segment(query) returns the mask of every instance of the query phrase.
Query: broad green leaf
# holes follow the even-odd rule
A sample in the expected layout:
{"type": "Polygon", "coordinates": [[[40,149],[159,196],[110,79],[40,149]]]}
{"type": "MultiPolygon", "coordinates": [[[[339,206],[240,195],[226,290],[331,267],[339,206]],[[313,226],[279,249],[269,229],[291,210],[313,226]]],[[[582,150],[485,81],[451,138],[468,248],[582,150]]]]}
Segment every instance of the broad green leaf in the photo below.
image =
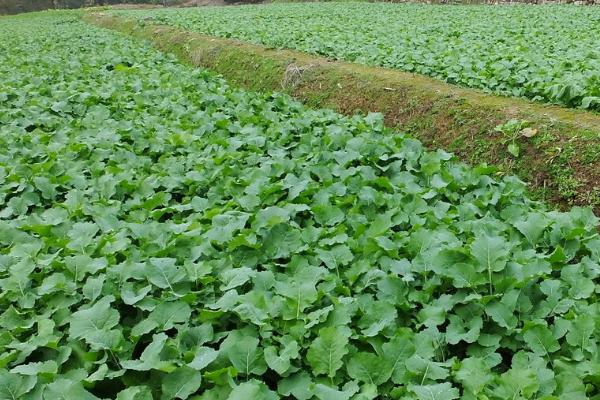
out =
{"type": "Polygon", "coordinates": [[[324,384],[316,384],[313,390],[316,397],[321,400],[348,400],[359,390],[358,386],[354,382],[350,382],[340,390],[338,388],[334,388],[324,384]]]}
{"type": "Polygon", "coordinates": [[[254,229],[259,229],[265,227],[272,227],[282,223],[286,223],[290,217],[290,212],[284,208],[272,206],[261,210],[256,214],[253,226],[254,229]]]}
{"type": "Polygon", "coordinates": [[[58,379],[47,385],[43,392],[43,400],[58,399],[70,399],[93,400],[99,400],[100,398],[94,395],[85,389],[81,383],[70,379],[58,379]]]}
{"type": "Polygon", "coordinates": [[[279,381],[278,388],[278,393],[285,396],[293,395],[298,400],[309,400],[313,395],[311,387],[312,383],[310,375],[306,372],[298,372],[279,381]]]}
{"type": "Polygon", "coordinates": [[[49,361],[39,362],[35,362],[27,364],[20,365],[10,370],[10,372],[14,374],[28,375],[49,374],[56,374],[58,370],[57,362],[50,360],[49,361]]]}
{"type": "Polygon", "coordinates": [[[105,276],[100,276],[95,278],[91,277],[87,279],[85,284],[82,289],[83,294],[89,301],[93,301],[97,299],[102,293],[102,289],[105,281],[105,276]]]}
{"type": "MultiPolygon", "coordinates": [[[[450,344],[454,345],[462,341],[469,343],[473,343],[479,338],[481,329],[483,325],[483,319],[479,316],[472,315],[470,319],[466,320],[455,315],[451,315],[447,317],[450,322],[446,328],[446,341],[450,344]]],[[[501,322],[505,324],[505,321],[501,322]]]]}
{"type": "Polygon", "coordinates": [[[488,234],[484,234],[477,237],[476,238],[471,245],[471,251],[478,263],[479,270],[487,273],[489,289],[491,295],[493,292],[493,273],[502,271],[506,265],[509,253],[509,246],[505,239],[499,236],[493,236],[488,234]]]}
{"type": "Polygon", "coordinates": [[[409,338],[399,335],[397,335],[388,342],[382,345],[382,355],[387,361],[387,365],[389,368],[389,375],[394,383],[401,384],[403,380],[406,369],[406,360],[410,358],[415,352],[415,346],[409,338]]]}
{"type": "Polygon", "coordinates": [[[223,214],[215,216],[212,221],[212,228],[206,232],[206,238],[217,243],[225,243],[233,238],[234,233],[242,229],[245,225],[249,217],[247,213],[232,211],[230,211],[223,214]]]}
{"type": "Polygon", "coordinates": [[[173,328],[175,324],[180,323],[187,322],[191,315],[191,310],[188,304],[182,301],[175,301],[173,302],[164,302],[160,304],[152,311],[148,317],[148,319],[154,321],[158,327],[165,331],[173,328]]]}
{"type": "Polygon", "coordinates": [[[406,360],[406,369],[416,375],[420,376],[421,381],[425,382],[426,379],[437,380],[446,379],[449,374],[447,366],[442,363],[426,359],[418,355],[414,355],[406,360]]]}
{"type": "Polygon", "coordinates": [[[337,245],[332,248],[327,250],[323,249],[317,249],[317,254],[319,258],[328,268],[333,269],[337,269],[350,263],[353,259],[353,255],[349,247],[345,245],[337,245]]]}
{"type": "Polygon", "coordinates": [[[253,337],[236,335],[235,337],[232,337],[232,342],[226,347],[221,346],[221,351],[224,351],[232,364],[240,374],[248,377],[253,374],[260,375],[266,370],[266,366],[263,355],[263,350],[259,346],[259,340],[253,337]]]}
{"type": "Polygon", "coordinates": [[[362,330],[362,335],[369,337],[377,335],[380,332],[387,327],[393,325],[396,320],[397,314],[395,307],[391,304],[386,302],[378,301],[369,304],[368,309],[365,314],[358,323],[358,325],[362,330]]]}
{"type": "Polygon", "coordinates": [[[119,392],[116,398],[118,400],[152,400],[152,394],[149,388],[145,386],[132,386],[119,392]]]}
{"type": "Polygon", "coordinates": [[[342,359],[348,351],[347,347],[348,343],[348,335],[346,331],[336,327],[320,328],[318,336],[311,344],[306,357],[312,368],[314,375],[326,375],[332,378],[335,376],[337,370],[341,368],[343,364],[342,359]]]}
{"type": "Polygon", "coordinates": [[[518,318],[514,314],[512,310],[502,302],[498,301],[493,302],[488,304],[485,308],[485,313],[495,322],[501,327],[511,330],[517,326],[518,322],[518,318]]]}
{"type": "Polygon", "coordinates": [[[522,396],[524,398],[530,398],[539,390],[539,384],[535,372],[530,369],[511,369],[504,373],[498,378],[496,378],[496,384],[492,392],[496,396],[500,398],[518,398],[522,396]]]}
{"type": "Polygon", "coordinates": [[[595,323],[593,317],[590,315],[581,314],[573,321],[572,321],[566,337],[567,342],[572,346],[578,348],[583,351],[584,350],[594,352],[597,346],[591,338],[595,329],[595,323]]]}
{"type": "Polygon", "coordinates": [[[201,374],[195,370],[186,366],[182,366],[171,372],[162,379],[162,399],[186,399],[200,388],[201,382],[201,374]]]}
{"type": "Polygon", "coordinates": [[[110,306],[114,299],[112,296],[106,296],[98,300],[92,307],[81,309],[71,315],[70,322],[70,328],[69,330],[71,339],[83,339],[94,348],[103,349],[108,349],[116,347],[122,338],[121,332],[115,328],[119,322],[119,313],[110,306]]]}
{"type": "Polygon", "coordinates": [[[37,380],[36,376],[28,375],[30,376],[24,375],[14,374],[5,370],[0,372],[0,399],[5,400],[12,400],[20,398],[32,390],[35,385],[37,380]]]}
{"type": "Polygon", "coordinates": [[[199,347],[192,361],[186,365],[190,366],[189,367],[199,371],[203,369],[216,359],[218,355],[217,351],[209,347],[199,347]]]}
{"type": "Polygon", "coordinates": [[[266,256],[273,258],[277,258],[288,257],[292,254],[296,254],[303,250],[305,250],[307,247],[302,239],[302,234],[300,230],[293,228],[288,225],[279,224],[272,228],[264,238],[263,242],[263,246],[266,256]]]}
{"type": "Polygon", "coordinates": [[[289,310],[284,310],[284,319],[300,319],[303,315],[305,309],[313,304],[317,299],[318,293],[315,287],[319,275],[307,276],[303,274],[298,277],[275,282],[275,291],[286,298],[286,301],[289,305],[289,310]]]}
{"type": "Polygon", "coordinates": [[[153,369],[163,370],[165,366],[169,366],[169,363],[164,362],[161,358],[161,354],[168,338],[165,333],[161,333],[153,335],[151,344],[150,342],[140,356],[138,360],[127,360],[121,362],[121,366],[126,369],[130,369],[140,371],[147,371],[153,369]]]}
{"type": "Polygon", "coordinates": [[[550,329],[543,325],[539,324],[536,324],[528,327],[526,326],[524,331],[523,338],[529,347],[533,352],[542,356],[546,356],[560,349],[560,345],[550,329]]]}
{"type": "Polygon", "coordinates": [[[463,387],[471,393],[475,395],[479,394],[492,379],[492,376],[487,365],[483,359],[479,358],[466,358],[461,363],[460,368],[456,373],[457,380],[462,383],[463,387]]]}
{"type": "Polygon", "coordinates": [[[387,381],[390,377],[392,373],[393,365],[389,363],[387,359],[383,358],[371,353],[360,352],[351,357],[347,366],[348,375],[352,378],[362,382],[377,385],[379,385],[387,381]]]}
{"type": "Polygon", "coordinates": [[[251,380],[234,387],[227,400],[244,400],[248,399],[263,400],[277,400],[278,398],[277,394],[272,391],[263,383],[256,380],[251,380]]]}
{"type": "Polygon", "coordinates": [[[146,276],[149,282],[162,289],[167,289],[174,291],[173,285],[179,282],[185,278],[185,272],[180,267],[176,265],[176,260],[172,258],[155,258],[150,260],[145,269],[146,276]]]}
{"type": "Polygon", "coordinates": [[[543,214],[539,213],[529,213],[526,217],[518,221],[514,224],[517,229],[526,237],[530,244],[535,245],[550,222],[543,214]]]}
{"type": "Polygon", "coordinates": [[[416,394],[419,400],[453,400],[459,398],[459,393],[458,389],[454,388],[450,383],[446,382],[446,383],[435,384],[429,385],[410,385],[409,390],[416,394]]]}
{"type": "Polygon", "coordinates": [[[74,224],[70,231],[69,230],[68,235],[71,240],[68,244],[67,247],[73,250],[83,252],[85,248],[91,244],[93,240],[99,229],[99,228],[95,223],[87,222],[79,222],[74,224]]]}
{"type": "Polygon", "coordinates": [[[559,396],[560,400],[567,400],[565,399],[574,400],[585,400],[589,398],[586,393],[585,385],[582,381],[580,377],[572,374],[572,373],[568,371],[557,375],[556,379],[558,384],[557,393],[559,396]]]}
{"type": "Polygon", "coordinates": [[[279,350],[274,346],[272,346],[265,348],[264,353],[265,359],[269,367],[282,376],[287,372],[291,365],[290,360],[297,358],[299,354],[300,349],[296,341],[288,337],[282,343],[283,347],[279,350]]]}

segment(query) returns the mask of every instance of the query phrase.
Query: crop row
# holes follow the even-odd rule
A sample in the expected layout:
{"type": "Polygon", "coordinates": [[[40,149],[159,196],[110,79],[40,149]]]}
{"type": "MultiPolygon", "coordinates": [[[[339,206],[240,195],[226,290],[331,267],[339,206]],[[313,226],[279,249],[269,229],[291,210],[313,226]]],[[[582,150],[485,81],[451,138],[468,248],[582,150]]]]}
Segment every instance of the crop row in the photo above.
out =
{"type": "Polygon", "coordinates": [[[449,82],[508,96],[517,96],[572,107],[600,110],[600,9],[592,7],[587,8],[547,6],[534,7],[526,6],[495,7],[481,6],[439,6],[375,3],[302,3],[236,7],[232,8],[215,7],[211,8],[120,11],[122,15],[143,19],[145,23],[167,24],[211,35],[235,38],[276,48],[288,48],[348,61],[398,69],[430,76],[449,82]]]}
{"type": "Polygon", "coordinates": [[[598,221],[588,209],[574,208],[567,213],[549,211],[526,197],[524,184],[514,178],[494,179],[490,167],[469,168],[444,151],[428,152],[414,139],[385,129],[378,114],[345,118],[331,111],[308,109],[285,96],[253,94],[229,88],[224,81],[119,35],[86,25],[67,12],[0,19],[0,399],[269,399],[366,399],[387,398],[414,400],[491,399],[584,399],[598,394],[600,240],[595,227],[598,221]]]}

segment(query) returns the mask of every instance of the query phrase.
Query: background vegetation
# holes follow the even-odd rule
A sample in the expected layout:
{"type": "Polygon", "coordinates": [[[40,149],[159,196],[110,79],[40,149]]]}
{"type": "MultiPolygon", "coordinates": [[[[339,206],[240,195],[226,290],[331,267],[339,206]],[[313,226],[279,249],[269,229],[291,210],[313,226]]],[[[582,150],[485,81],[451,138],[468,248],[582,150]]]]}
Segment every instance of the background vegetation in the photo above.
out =
{"type": "Polygon", "coordinates": [[[119,0],[0,0],[0,15],[5,14],[13,14],[50,9],[64,9],[116,4],[122,3],[145,4],[157,4],[169,6],[182,2],[178,0],[129,0],[125,1],[119,0]]]}

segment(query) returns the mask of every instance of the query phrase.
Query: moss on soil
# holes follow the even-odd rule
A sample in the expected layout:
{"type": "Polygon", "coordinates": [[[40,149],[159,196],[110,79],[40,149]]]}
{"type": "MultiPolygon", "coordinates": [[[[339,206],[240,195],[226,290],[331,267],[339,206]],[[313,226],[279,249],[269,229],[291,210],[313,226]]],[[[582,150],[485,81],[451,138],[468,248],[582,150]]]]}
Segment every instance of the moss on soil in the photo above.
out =
{"type": "Polygon", "coordinates": [[[83,17],[88,22],[151,41],[159,49],[174,53],[183,61],[209,69],[222,75],[233,85],[256,91],[279,91],[288,93],[310,106],[332,108],[344,114],[383,112],[387,126],[413,134],[431,148],[442,148],[452,151],[469,164],[487,163],[496,166],[499,174],[514,174],[530,184],[532,195],[556,206],[591,205],[600,216],[600,115],[588,112],[535,103],[520,99],[501,97],[451,85],[423,76],[387,69],[334,61],[294,51],[270,49],[234,40],[212,37],[164,26],[150,25],[101,13],[92,13],[83,17]],[[495,131],[495,127],[512,119],[527,121],[526,126],[536,130],[535,136],[528,138],[517,132],[514,139],[521,149],[518,158],[509,153],[507,147],[510,142],[505,133],[495,131]]]}

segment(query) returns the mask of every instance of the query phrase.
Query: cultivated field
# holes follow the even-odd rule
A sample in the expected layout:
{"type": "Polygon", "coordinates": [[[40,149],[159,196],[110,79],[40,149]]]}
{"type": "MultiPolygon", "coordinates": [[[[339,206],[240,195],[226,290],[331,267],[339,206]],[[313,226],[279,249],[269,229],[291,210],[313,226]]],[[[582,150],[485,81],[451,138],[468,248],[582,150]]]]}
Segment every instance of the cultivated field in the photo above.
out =
{"type": "Polygon", "coordinates": [[[584,109],[600,110],[600,7],[538,6],[491,7],[487,6],[438,6],[374,3],[299,3],[220,8],[165,9],[121,14],[127,17],[143,18],[145,22],[171,25],[211,35],[240,39],[277,48],[289,48],[354,62],[393,68],[435,77],[449,82],[510,96],[517,96],[584,109]]]}
{"type": "Polygon", "coordinates": [[[334,400],[416,400],[597,399],[600,394],[600,305],[600,241],[597,218],[588,207],[558,212],[528,198],[526,186],[513,176],[497,177],[487,165],[468,167],[444,150],[427,151],[418,139],[384,128],[381,113],[345,117],[330,110],[311,109],[283,94],[260,94],[233,88],[217,75],[187,66],[140,41],[83,23],[78,12],[49,12],[0,18],[0,399],[51,400],[57,399],[334,400]]]}

